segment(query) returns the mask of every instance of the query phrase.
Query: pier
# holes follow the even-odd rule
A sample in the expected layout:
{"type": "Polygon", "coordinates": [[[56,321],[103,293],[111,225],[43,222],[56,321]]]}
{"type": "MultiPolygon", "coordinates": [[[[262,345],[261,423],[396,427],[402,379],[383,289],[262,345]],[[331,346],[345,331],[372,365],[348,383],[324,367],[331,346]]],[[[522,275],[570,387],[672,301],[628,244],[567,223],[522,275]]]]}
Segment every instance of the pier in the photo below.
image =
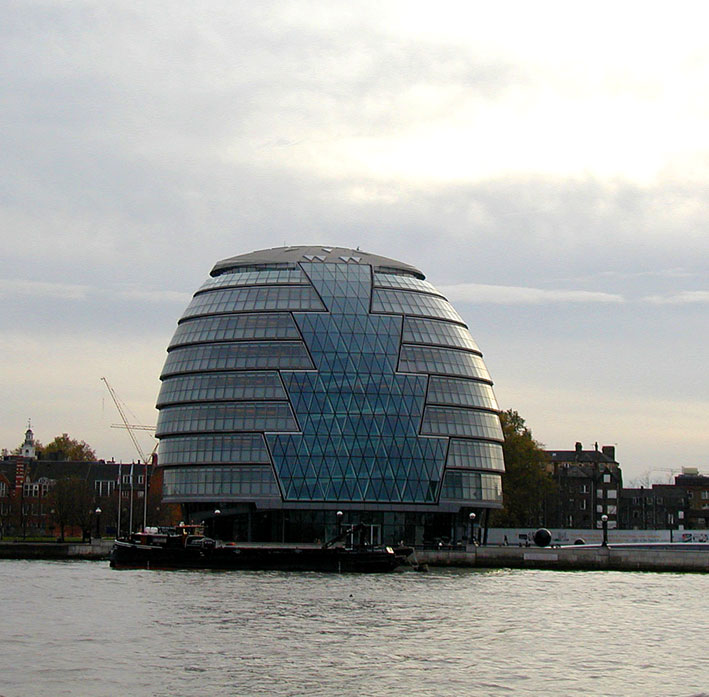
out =
{"type": "Polygon", "coordinates": [[[416,550],[417,563],[438,566],[489,568],[527,568],[561,570],[667,571],[676,572],[709,572],[709,543],[697,544],[620,545],[583,545],[560,547],[479,546],[456,549],[416,550]]]}

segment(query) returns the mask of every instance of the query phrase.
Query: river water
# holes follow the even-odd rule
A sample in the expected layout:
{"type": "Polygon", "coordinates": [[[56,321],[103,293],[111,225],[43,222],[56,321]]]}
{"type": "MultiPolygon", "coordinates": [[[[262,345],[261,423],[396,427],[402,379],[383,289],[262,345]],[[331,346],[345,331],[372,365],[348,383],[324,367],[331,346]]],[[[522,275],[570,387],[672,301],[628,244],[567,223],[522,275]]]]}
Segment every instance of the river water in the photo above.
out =
{"type": "Polygon", "coordinates": [[[547,695],[678,696],[709,695],[709,577],[704,575],[600,572],[437,570],[379,575],[331,575],[314,573],[113,571],[103,562],[0,561],[1,614],[0,645],[0,696],[9,697],[113,696],[156,697],[299,695],[337,697],[391,695],[547,695]]]}

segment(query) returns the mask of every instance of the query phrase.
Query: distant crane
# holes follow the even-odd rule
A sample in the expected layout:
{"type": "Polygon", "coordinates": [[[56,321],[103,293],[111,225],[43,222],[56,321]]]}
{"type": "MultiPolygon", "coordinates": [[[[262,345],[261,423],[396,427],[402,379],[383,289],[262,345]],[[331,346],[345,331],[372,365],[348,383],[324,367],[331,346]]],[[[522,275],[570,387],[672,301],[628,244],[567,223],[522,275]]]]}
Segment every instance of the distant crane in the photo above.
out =
{"type": "Polygon", "coordinates": [[[104,383],[118,411],[123,422],[123,426],[117,425],[112,425],[112,427],[125,428],[127,431],[143,463],[149,464],[149,460],[139,443],[134,433],[134,430],[152,430],[152,427],[146,426],[140,426],[129,423],[126,416],[120,401],[117,395],[105,377],[100,378],[104,383]]]}
{"type": "MultiPolygon", "coordinates": [[[[137,439],[134,432],[136,430],[140,430],[155,431],[154,427],[132,424],[129,423],[117,394],[105,377],[100,378],[104,383],[121,417],[123,424],[113,424],[111,428],[125,428],[127,431],[137,451],[144,466],[143,522],[143,529],[147,524],[148,475],[147,469],[152,460],[153,456],[157,449],[158,444],[155,445],[149,456],[146,456],[137,439]]],[[[132,532],[133,518],[133,473],[131,468],[131,491],[129,521],[129,532],[132,532]]],[[[118,518],[118,534],[120,537],[120,522],[121,502],[119,493],[118,518]]],[[[121,481],[121,476],[119,470],[119,488],[121,481]]]]}

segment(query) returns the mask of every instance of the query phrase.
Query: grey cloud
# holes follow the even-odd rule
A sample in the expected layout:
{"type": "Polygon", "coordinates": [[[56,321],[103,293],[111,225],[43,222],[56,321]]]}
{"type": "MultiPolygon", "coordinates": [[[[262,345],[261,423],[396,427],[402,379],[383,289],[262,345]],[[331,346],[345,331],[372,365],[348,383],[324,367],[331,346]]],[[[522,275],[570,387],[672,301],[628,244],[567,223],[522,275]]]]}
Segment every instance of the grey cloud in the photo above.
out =
{"type": "Polygon", "coordinates": [[[24,279],[0,279],[0,297],[10,297],[16,295],[27,296],[35,298],[45,298],[78,300],[86,297],[89,290],[87,286],[74,284],[46,282],[24,279]]]}
{"type": "Polygon", "coordinates": [[[619,303],[625,301],[621,295],[579,290],[557,289],[546,289],[523,287],[502,286],[467,283],[448,286],[438,286],[439,290],[451,301],[459,301],[474,304],[507,304],[514,305],[564,303],[619,303]]]}
{"type": "Polygon", "coordinates": [[[661,296],[656,295],[645,298],[646,301],[654,304],[663,305],[709,304],[709,291],[703,290],[695,291],[683,291],[670,295],[661,296]]]}

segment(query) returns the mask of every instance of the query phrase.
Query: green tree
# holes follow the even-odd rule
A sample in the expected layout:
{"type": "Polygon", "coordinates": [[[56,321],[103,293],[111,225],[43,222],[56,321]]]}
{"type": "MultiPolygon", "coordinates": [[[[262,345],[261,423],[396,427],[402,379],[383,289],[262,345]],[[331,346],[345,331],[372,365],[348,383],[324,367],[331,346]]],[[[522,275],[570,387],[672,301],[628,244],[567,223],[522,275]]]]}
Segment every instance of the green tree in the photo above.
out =
{"type": "Polygon", "coordinates": [[[505,441],[503,447],[506,472],[503,476],[503,509],[493,515],[493,525],[503,527],[527,527],[545,524],[545,501],[556,491],[556,486],[547,468],[548,457],[544,451],[541,444],[534,440],[531,431],[525,424],[525,420],[515,411],[510,409],[500,414],[505,441]]]}
{"type": "Polygon", "coordinates": [[[73,461],[94,462],[97,460],[95,452],[85,441],[79,441],[69,436],[65,433],[60,436],[55,437],[48,445],[43,448],[42,455],[44,459],[64,461],[73,461]]]}

